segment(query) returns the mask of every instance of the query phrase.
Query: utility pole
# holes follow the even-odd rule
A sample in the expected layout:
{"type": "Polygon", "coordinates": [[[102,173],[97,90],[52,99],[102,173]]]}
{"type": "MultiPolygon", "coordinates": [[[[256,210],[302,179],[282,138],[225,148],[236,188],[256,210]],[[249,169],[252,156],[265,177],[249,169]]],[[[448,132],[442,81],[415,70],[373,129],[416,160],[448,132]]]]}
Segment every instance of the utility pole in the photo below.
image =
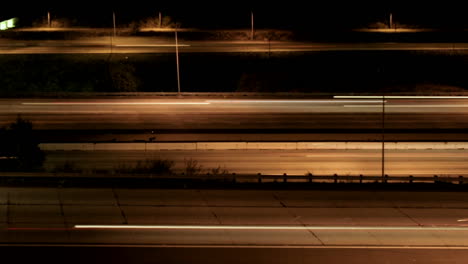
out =
{"type": "Polygon", "coordinates": [[[390,13],[389,22],[389,27],[390,29],[393,28],[393,18],[392,13],[390,13]]]}
{"type": "Polygon", "coordinates": [[[115,12],[113,12],[113,35],[115,39],[116,36],[116,21],[115,12]]]}
{"type": "Polygon", "coordinates": [[[381,168],[382,180],[384,180],[385,176],[385,95],[383,92],[382,99],[382,161],[381,168]]]}
{"type": "Polygon", "coordinates": [[[254,15],[252,10],[251,13],[251,40],[254,40],[254,15]]]}
{"type": "Polygon", "coordinates": [[[182,96],[181,95],[180,82],[179,62],[178,47],[177,24],[176,23],[175,28],[175,37],[176,55],[176,59],[177,73],[178,91],[178,97],[182,96]]]}
{"type": "Polygon", "coordinates": [[[160,11],[159,14],[159,28],[162,28],[162,15],[160,11]]]}
{"type": "Polygon", "coordinates": [[[47,16],[48,26],[50,29],[51,25],[50,12],[47,12],[47,16]]]}

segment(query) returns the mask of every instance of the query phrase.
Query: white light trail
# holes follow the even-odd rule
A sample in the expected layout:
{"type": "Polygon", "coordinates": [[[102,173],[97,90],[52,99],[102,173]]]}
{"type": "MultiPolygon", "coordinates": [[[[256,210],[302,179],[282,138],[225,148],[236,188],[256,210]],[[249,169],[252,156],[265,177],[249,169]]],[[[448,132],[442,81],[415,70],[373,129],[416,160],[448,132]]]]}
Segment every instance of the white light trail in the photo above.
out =
{"type": "Polygon", "coordinates": [[[181,229],[204,230],[325,230],[323,231],[332,230],[348,230],[352,231],[375,230],[383,230],[381,231],[390,230],[413,231],[421,231],[425,230],[432,231],[468,231],[468,226],[448,226],[436,227],[432,226],[428,227],[420,226],[395,226],[391,227],[373,226],[241,226],[225,225],[227,226],[219,225],[75,225],[74,229],[181,229]]]}
{"type": "Polygon", "coordinates": [[[382,100],[360,100],[362,101],[356,100],[208,100],[205,102],[214,103],[234,103],[238,104],[247,103],[320,103],[373,103],[382,103],[382,100]]]}
{"type": "MultiPolygon", "coordinates": [[[[123,44],[119,45],[114,45],[117,47],[174,47],[177,45],[173,44],[123,44]]],[[[188,47],[191,45],[185,44],[179,44],[176,46],[181,47],[188,47]]]]}
{"type": "MultiPolygon", "coordinates": [[[[468,107],[468,105],[423,105],[414,105],[410,104],[412,105],[385,105],[385,108],[459,108],[468,107]]],[[[376,107],[380,108],[383,106],[375,105],[344,105],[344,107],[362,107],[367,108],[371,107],[378,108],[376,107]]]]}
{"type": "Polygon", "coordinates": [[[22,105],[208,105],[211,103],[207,102],[23,102],[22,105]]]}
{"type": "Polygon", "coordinates": [[[389,99],[468,99],[468,96],[398,96],[387,95],[383,96],[333,96],[333,98],[340,99],[380,99],[384,98],[389,99]]]}

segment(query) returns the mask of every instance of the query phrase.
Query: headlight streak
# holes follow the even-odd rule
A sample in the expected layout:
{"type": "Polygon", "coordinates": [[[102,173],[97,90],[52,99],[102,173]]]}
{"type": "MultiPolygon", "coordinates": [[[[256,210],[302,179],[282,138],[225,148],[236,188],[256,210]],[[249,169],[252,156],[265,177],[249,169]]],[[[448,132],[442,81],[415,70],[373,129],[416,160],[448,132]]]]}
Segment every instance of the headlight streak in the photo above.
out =
{"type": "Polygon", "coordinates": [[[205,102],[212,103],[226,103],[241,104],[262,103],[288,103],[295,104],[300,103],[298,104],[314,103],[319,104],[340,103],[377,103],[381,104],[383,100],[208,100],[205,102]]]}
{"type": "MultiPolygon", "coordinates": [[[[116,47],[174,47],[177,45],[173,44],[121,44],[117,45],[113,45],[116,47]]],[[[186,44],[179,44],[176,46],[181,47],[189,47],[192,45],[186,44]]]]}
{"type": "Polygon", "coordinates": [[[139,225],[75,225],[74,229],[162,229],[170,229],[168,230],[177,229],[208,230],[321,230],[325,231],[340,230],[361,231],[370,230],[383,230],[381,231],[390,230],[413,231],[468,231],[468,226],[445,226],[437,227],[431,226],[427,227],[423,226],[395,226],[391,227],[373,226],[254,226],[212,225],[139,225]]]}
{"type": "MultiPolygon", "coordinates": [[[[468,99],[468,96],[399,96],[385,95],[384,98],[391,99],[468,99]]],[[[384,96],[333,96],[333,98],[338,99],[382,99],[383,97],[384,96]]]]}
{"type": "Polygon", "coordinates": [[[22,105],[208,105],[211,103],[205,102],[23,102],[22,105]]]}

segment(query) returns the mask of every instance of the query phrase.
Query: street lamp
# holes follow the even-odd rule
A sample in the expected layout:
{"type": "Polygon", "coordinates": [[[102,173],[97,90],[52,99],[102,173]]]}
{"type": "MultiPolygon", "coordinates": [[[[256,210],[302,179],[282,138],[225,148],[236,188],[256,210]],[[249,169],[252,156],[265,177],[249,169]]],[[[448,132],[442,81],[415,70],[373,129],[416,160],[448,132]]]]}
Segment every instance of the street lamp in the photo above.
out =
{"type": "Polygon", "coordinates": [[[382,96],[382,161],[381,168],[382,180],[386,179],[385,178],[385,93],[383,93],[382,96]]]}
{"type": "Polygon", "coordinates": [[[251,40],[254,40],[254,15],[252,10],[251,13],[251,40]]]}
{"type": "Polygon", "coordinates": [[[113,12],[113,35],[115,39],[116,36],[116,21],[115,12],[113,12]]]}
{"type": "Polygon", "coordinates": [[[177,73],[178,91],[178,97],[180,97],[181,96],[180,81],[179,61],[178,46],[177,28],[177,22],[175,25],[175,38],[176,56],[176,61],[177,73]]]}

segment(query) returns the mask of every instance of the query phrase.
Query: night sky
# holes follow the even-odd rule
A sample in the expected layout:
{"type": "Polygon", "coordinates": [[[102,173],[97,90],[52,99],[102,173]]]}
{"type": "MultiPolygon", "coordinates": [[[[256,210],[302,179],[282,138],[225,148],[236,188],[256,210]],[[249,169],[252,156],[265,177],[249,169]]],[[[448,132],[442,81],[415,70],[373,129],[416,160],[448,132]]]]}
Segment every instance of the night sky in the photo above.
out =
{"type": "Polygon", "coordinates": [[[27,9],[20,5],[4,7],[0,10],[0,18],[5,19],[11,17],[19,17],[25,26],[46,16],[47,10],[51,12],[52,18],[67,18],[75,21],[78,26],[91,26],[104,27],[111,26],[111,16],[112,10],[116,12],[118,23],[125,24],[147,17],[157,15],[159,11],[174,18],[186,27],[211,28],[241,28],[250,26],[250,10],[254,11],[256,27],[262,28],[295,29],[299,30],[316,29],[347,29],[365,26],[373,22],[386,22],[390,13],[393,13],[394,20],[403,24],[409,24],[424,27],[449,28],[463,28],[468,27],[468,16],[465,9],[458,4],[444,2],[435,4],[413,1],[409,4],[399,4],[393,1],[369,3],[360,3],[356,1],[350,1],[343,3],[336,1],[327,1],[323,3],[309,2],[310,7],[305,6],[304,1],[293,0],[284,2],[278,1],[271,1],[271,3],[256,3],[252,1],[221,1],[213,2],[193,1],[189,4],[175,1],[169,2],[154,1],[150,3],[142,1],[128,1],[124,4],[115,2],[111,3],[99,1],[100,5],[96,6],[92,2],[70,1],[60,4],[43,2],[31,4],[27,4],[27,9]]]}

